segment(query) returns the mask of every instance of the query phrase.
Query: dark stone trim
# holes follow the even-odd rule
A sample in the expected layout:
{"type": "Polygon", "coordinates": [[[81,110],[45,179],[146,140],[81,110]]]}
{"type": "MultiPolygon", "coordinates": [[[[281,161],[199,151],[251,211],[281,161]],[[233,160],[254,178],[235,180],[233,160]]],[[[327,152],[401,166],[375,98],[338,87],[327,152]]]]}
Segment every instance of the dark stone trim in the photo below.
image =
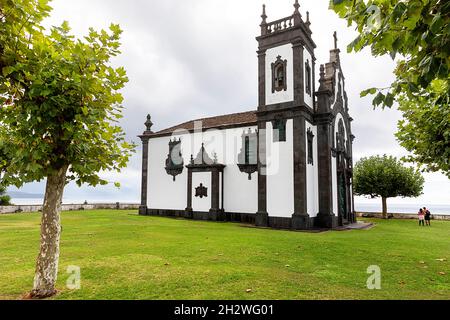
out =
{"type": "Polygon", "coordinates": [[[298,116],[304,117],[307,120],[312,123],[314,123],[314,115],[311,109],[307,105],[296,106],[291,103],[285,103],[281,104],[276,104],[264,107],[259,110],[257,114],[259,121],[263,121],[270,122],[278,118],[291,119],[298,116]]]}
{"type": "Polygon", "coordinates": [[[201,221],[229,222],[242,223],[263,227],[267,227],[275,229],[294,230],[310,230],[314,228],[316,218],[302,217],[295,217],[291,218],[287,217],[270,217],[268,216],[264,218],[267,223],[262,225],[258,224],[258,215],[256,214],[233,212],[226,212],[220,211],[215,213],[213,212],[186,212],[182,210],[152,209],[147,209],[144,215],[151,216],[155,216],[190,219],[201,221]]]}
{"type": "Polygon", "coordinates": [[[227,166],[220,164],[214,164],[210,165],[188,165],[185,167],[192,171],[193,172],[211,172],[217,169],[221,172],[223,171],[223,169],[227,166]]]}
{"type": "Polygon", "coordinates": [[[297,42],[293,44],[293,65],[294,79],[293,83],[294,87],[294,100],[296,105],[305,105],[304,92],[304,78],[303,74],[304,74],[302,65],[303,63],[303,58],[304,52],[303,42],[297,42]]]}
{"type": "Polygon", "coordinates": [[[211,207],[210,212],[214,214],[221,212],[220,203],[220,176],[221,170],[220,172],[218,168],[214,168],[211,173],[211,207]]]}
{"type": "Polygon", "coordinates": [[[141,205],[139,210],[139,214],[143,214],[146,212],[148,200],[147,198],[148,190],[148,161],[149,143],[149,139],[145,137],[141,137],[142,142],[143,146],[142,151],[142,170],[141,191],[141,205]]]}
{"type": "Polygon", "coordinates": [[[252,174],[258,171],[258,165],[256,164],[238,164],[238,166],[239,170],[243,173],[246,173],[248,176],[248,180],[252,180],[252,174]]]}
{"type": "Polygon", "coordinates": [[[300,28],[296,28],[290,29],[279,32],[275,34],[271,34],[263,36],[257,37],[256,39],[258,42],[260,50],[265,50],[287,44],[293,43],[300,42],[311,52],[317,47],[309,34],[300,28]]]}
{"type": "Polygon", "coordinates": [[[315,218],[310,218],[310,216],[308,215],[295,215],[295,213],[292,217],[291,224],[292,222],[291,228],[295,230],[308,230],[313,228],[314,226],[314,222],[315,218]]]}
{"type": "Polygon", "coordinates": [[[266,74],[265,75],[266,71],[265,65],[266,61],[266,50],[262,50],[258,51],[258,109],[265,105],[266,101],[266,78],[265,80],[266,74]]]}
{"type": "Polygon", "coordinates": [[[267,186],[266,147],[266,123],[267,122],[263,121],[258,123],[258,211],[256,215],[256,220],[255,222],[257,226],[268,226],[267,198],[267,186]]]}
{"type": "MultiPolygon", "coordinates": [[[[211,127],[202,128],[202,132],[205,132],[212,129],[222,130],[240,128],[253,126],[257,126],[257,122],[245,122],[247,123],[242,123],[227,125],[222,125],[211,127]]],[[[172,132],[158,133],[148,133],[144,135],[138,137],[146,137],[149,139],[151,139],[163,137],[178,136],[185,133],[186,132],[191,134],[200,131],[196,131],[193,129],[189,130],[185,130],[185,132],[177,133],[172,132]]]]}
{"type": "Polygon", "coordinates": [[[224,213],[224,186],[225,184],[224,179],[224,175],[222,171],[221,173],[221,209],[224,213]]]}
{"type": "Polygon", "coordinates": [[[293,149],[294,173],[293,171],[294,179],[294,211],[293,216],[296,228],[308,228],[308,225],[303,222],[305,221],[309,221],[309,216],[307,210],[307,175],[306,152],[306,138],[305,134],[306,128],[306,120],[302,117],[296,117],[293,121],[293,149]]]}
{"type": "Polygon", "coordinates": [[[222,221],[224,197],[224,178],[223,171],[226,166],[221,164],[213,164],[209,165],[205,164],[199,165],[189,165],[185,167],[188,168],[187,195],[187,206],[185,211],[190,218],[195,218],[195,213],[192,206],[193,189],[192,178],[193,173],[204,172],[211,172],[211,206],[210,213],[212,218],[208,218],[209,220],[222,221]],[[222,209],[220,203],[220,194],[222,191],[222,209]],[[222,175],[222,184],[220,184],[220,175],[222,175]]]}
{"type": "MultiPolygon", "coordinates": [[[[193,209],[192,208],[192,198],[193,194],[192,193],[193,189],[192,176],[193,171],[192,170],[188,170],[187,193],[187,203],[186,212],[192,213],[193,209]]],[[[192,217],[192,215],[189,216],[192,217]]]]}
{"type": "Polygon", "coordinates": [[[316,221],[317,227],[330,228],[336,227],[337,219],[333,212],[333,207],[332,176],[332,165],[331,161],[332,157],[331,152],[332,145],[331,144],[331,135],[330,131],[331,125],[329,121],[330,117],[325,115],[324,116],[317,126],[318,132],[317,142],[318,146],[318,165],[319,179],[318,183],[319,189],[319,213],[316,221]]]}
{"type": "Polygon", "coordinates": [[[319,214],[315,219],[314,222],[314,226],[319,228],[332,229],[333,229],[339,226],[338,217],[334,215],[323,214],[319,214]]]}

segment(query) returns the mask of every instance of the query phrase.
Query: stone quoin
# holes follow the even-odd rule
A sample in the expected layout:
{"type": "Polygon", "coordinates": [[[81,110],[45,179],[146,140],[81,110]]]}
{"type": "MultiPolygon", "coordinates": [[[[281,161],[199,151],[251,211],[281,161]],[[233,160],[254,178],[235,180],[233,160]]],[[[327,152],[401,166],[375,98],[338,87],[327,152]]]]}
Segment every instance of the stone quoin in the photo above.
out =
{"type": "Polygon", "coordinates": [[[300,12],[300,4],[295,0],[293,15],[268,23],[265,5],[263,9],[260,35],[256,38],[258,42],[258,104],[255,110],[191,121],[156,132],[152,132],[153,122],[149,115],[145,123],[146,129],[140,137],[143,144],[141,204],[139,211],[141,215],[172,216],[203,220],[244,222],[263,227],[303,230],[318,228],[329,229],[356,222],[352,185],[353,171],[352,149],[354,137],[351,126],[353,120],[350,116],[336,33],[334,33],[334,47],[330,52],[330,61],[316,68],[315,49],[308,12],[305,21],[300,12]],[[318,80],[319,85],[316,90],[316,69],[319,69],[318,80]]]}

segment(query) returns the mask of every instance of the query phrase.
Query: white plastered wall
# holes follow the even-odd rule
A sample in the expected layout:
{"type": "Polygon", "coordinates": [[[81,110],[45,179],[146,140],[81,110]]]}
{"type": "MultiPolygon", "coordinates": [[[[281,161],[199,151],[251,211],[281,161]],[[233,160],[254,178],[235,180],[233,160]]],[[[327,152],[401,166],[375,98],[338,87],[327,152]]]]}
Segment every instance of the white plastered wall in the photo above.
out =
{"type": "MultiPolygon", "coordinates": [[[[239,171],[238,164],[238,155],[242,147],[242,132],[250,129],[255,132],[256,126],[249,127],[235,128],[223,130],[209,130],[205,132],[179,134],[175,137],[182,140],[181,150],[185,165],[189,164],[191,155],[197,156],[203,142],[210,157],[216,153],[218,162],[226,165],[223,176],[224,182],[224,208],[226,212],[247,213],[257,213],[257,173],[252,174],[252,179],[248,181],[248,175],[239,171]]],[[[188,169],[184,168],[183,173],[177,176],[174,183],[173,177],[168,175],[165,170],[165,164],[169,151],[169,142],[172,136],[150,139],[149,143],[148,168],[148,208],[153,209],[185,210],[187,203],[187,175],[188,169]]],[[[211,173],[206,173],[209,177],[203,176],[193,172],[193,209],[199,211],[208,211],[211,207],[211,187],[207,185],[208,191],[208,197],[196,202],[195,189],[200,183],[204,184],[211,179],[211,173]]],[[[220,192],[220,206],[222,203],[222,192],[220,192]]],[[[222,187],[222,175],[219,186],[222,187]]]]}
{"type": "Polygon", "coordinates": [[[269,105],[279,103],[289,102],[294,100],[294,96],[293,85],[294,81],[293,68],[293,54],[292,43],[284,45],[269,49],[266,52],[266,66],[265,70],[266,76],[266,104],[269,105]],[[281,60],[287,60],[287,91],[283,91],[277,92],[272,93],[272,69],[271,65],[276,61],[278,56],[281,56],[281,60]]]}
{"type": "Polygon", "coordinates": [[[273,129],[271,121],[266,123],[266,133],[267,177],[267,208],[269,216],[278,217],[291,217],[294,212],[294,193],[293,170],[293,120],[289,119],[286,125],[286,142],[273,142],[273,129]]]}
{"type": "Polygon", "coordinates": [[[208,212],[211,208],[211,197],[212,193],[211,182],[211,172],[194,172],[192,178],[192,189],[193,187],[192,194],[193,195],[192,202],[192,208],[194,212],[208,212]],[[207,197],[200,198],[195,196],[196,188],[201,184],[207,188],[207,197]]]}
{"type": "MultiPolygon", "coordinates": [[[[148,173],[147,189],[148,187],[147,204],[148,208],[153,209],[184,210],[187,205],[187,170],[185,167],[182,174],[177,176],[175,182],[173,181],[173,177],[168,175],[165,170],[165,164],[169,151],[169,142],[171,137],[153,138],[149,140],[148,173]]],[[[183,149],[183,143],[186,139],[186,136],[181,136],[182,142],[182,154],[185,164],[188,164],[190,157],[190,153],[184,152],[186,145],[183,149]]]]}
{"type": "Polygon", "coordinates": [[[247,127],[231,129],[227,129],[226,140],[226,150],[227,158],[225,162],[227,166],[224,171],[224,207],[226,212],[245,213],[249,213],[253,214],[257,212],[258,206],[258,187],[257,183],[258,179],[258,173],[256,172],[252,174],[252,179],[248,180],[248,174],[242,173],[237,166],[238,160],[238,155],[242,147],[242,134],[244,130],[247,132],[249,128],[254,132],[257,128],[255,125],[254,127],[247,127]]]}

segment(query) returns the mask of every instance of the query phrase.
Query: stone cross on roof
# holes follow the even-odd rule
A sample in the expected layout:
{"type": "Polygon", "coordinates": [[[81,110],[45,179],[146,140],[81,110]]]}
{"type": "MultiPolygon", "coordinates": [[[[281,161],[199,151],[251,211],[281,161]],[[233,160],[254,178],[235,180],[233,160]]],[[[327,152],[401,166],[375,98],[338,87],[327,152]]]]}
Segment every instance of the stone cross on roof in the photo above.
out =
{"type": "Polygon", "coordinates": [[[338,43],[337,32],[335,31],[333,35],[334,39],[334,48],[337,49],[338,49],[338,43]]]}

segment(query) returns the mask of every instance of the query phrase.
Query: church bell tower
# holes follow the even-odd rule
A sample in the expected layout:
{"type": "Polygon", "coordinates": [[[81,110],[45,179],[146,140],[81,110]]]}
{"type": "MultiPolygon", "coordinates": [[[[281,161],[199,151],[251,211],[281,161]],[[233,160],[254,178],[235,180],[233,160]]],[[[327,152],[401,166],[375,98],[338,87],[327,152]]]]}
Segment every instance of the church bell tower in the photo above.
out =
{"type": "Polygon", "coordinates": [[[309,229],[313,221],[308,213],[307,200],[307,134],[306,121],[313,122],[315,105],[314,99],[315,85],[315,59],[314,50],[316,46],[311,36],[309,13],[306,13],[306,19],[301,15],[298,0],[294,4],[294,12],[290,16],[271,22],[267,21],[266,6],[263,5],[261,28],[261,34],[256,38],[259,44],[258,53],[258,108],[257,113],[259,136],[258,186],[258,211],[256,217],[256,224],[260,226],[269,226],[271,217],[282,211],[292,212],[292,229],[309,229]],[[275,162],[274,157],[278,157],[277,170],[272,170],[268,168],[275,162]],[[275,149],[279,155],[273,155],[275,149]]]}

